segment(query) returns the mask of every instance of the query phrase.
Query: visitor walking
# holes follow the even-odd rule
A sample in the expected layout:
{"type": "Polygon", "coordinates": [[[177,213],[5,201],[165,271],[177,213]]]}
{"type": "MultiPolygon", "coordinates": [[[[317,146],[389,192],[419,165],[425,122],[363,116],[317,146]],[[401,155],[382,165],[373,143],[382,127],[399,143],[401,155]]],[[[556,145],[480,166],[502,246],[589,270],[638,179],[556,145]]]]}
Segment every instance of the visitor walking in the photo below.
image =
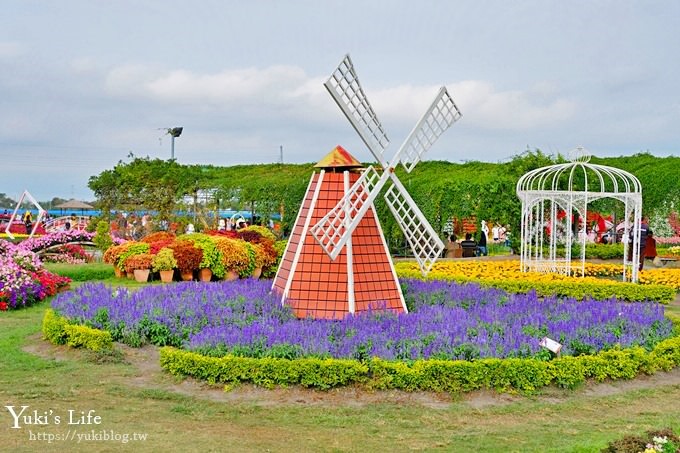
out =
{"type": "Polygon", "coordinates": [[[477,247],[478,252],[477,256],[488,256],[487,241],[487,237],[486,233],[482,230],[481,232],[480,230],[480,236],[477,247]]]}

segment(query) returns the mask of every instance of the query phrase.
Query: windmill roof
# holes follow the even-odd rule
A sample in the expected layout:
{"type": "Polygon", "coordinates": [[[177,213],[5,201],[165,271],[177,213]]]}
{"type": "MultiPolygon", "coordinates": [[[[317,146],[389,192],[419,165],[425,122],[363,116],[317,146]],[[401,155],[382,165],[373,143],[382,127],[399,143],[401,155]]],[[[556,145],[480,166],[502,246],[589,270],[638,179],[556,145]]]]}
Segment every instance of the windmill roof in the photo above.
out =
{"type": "Polygon", "coordinates": [[[342,146],[338,145],[319,161],[315,166],[318,168],[360,168],[364,166],[346,150],[342,146]]]}

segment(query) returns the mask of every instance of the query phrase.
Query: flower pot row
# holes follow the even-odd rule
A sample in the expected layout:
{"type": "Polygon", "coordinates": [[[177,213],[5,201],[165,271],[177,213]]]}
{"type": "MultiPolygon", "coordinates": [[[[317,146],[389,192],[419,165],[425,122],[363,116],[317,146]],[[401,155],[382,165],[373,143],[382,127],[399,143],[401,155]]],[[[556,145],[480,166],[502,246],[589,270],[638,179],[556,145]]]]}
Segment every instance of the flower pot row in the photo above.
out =
{"type": "MultiPolygon", "coordinates": [[[[125,278],[134,279],[138,282],[147,282],[151,273],[151,269],[135,269],[130,272],[124,272],[116,267],[114,267],[114,273],[117,278],[125,278]]],[[[197,271],[197,279],[203,282],[207,282],[211,281],[213,274],[209,268],[202,268],[197,271]]],[[[175,269],[158,271],[159,276],[161,281],[165,283],[173,282],[175,273],[175,269]]],[[[239,279],[239,274],[234,271],[226,271],[223,281],[233,281],[239,279]]],[[[189,281],[194,280],[194,271],[186,271],[179,274],[182,281],[189,281]]],[[[262,268],[255,269],[250,277],[256,279],[260,277],[262,273],[262,268]]]]}
{"type": "MultiPolygon", "coordinates": [[[[253,277],[258,279],[265,268],[268,276],[275,268],[281,251],[274,247],[273,239],[264,236],[257,231],[245,231],[242,238],[230,238],[200,234],[182,235],[178,237],[165,233],[154,233],[138,242],[134,241],[111,247],[105,252],[105,261],[112,264],[121,271],[127,271],[131,279],[135,269],[150,269],[154,274],[164,270],[179,270],[175,279],[204,281],[253,277]]],[[[144,281],[144,276],[140,274],[137,278],[144,281]]]]}

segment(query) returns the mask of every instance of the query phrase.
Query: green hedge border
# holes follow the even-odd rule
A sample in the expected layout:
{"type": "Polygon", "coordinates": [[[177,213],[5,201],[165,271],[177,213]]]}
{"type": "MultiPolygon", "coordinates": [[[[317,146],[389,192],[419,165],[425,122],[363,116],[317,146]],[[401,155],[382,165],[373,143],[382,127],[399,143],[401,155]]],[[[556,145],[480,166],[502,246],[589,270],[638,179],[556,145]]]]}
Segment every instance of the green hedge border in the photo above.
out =
{"type": "Polygon", "coordinates": [[[668,371],[680,365],[680,336],[662,341],[650,353],[639,347],[620,350],[610,350],[591,356],[563,357],[548,361],[533,359],[486,359],[471,361],[418,360],[412,363],[395,362],[374,358],[365,363],[354,360],[318,359],[297,359],[293,360],[272,358],[259,359],[230,356],[215,358],[171,347],[163,347],[160,351],[161,367],[175,376],[189,376],[212,383],[232,384],[246,382],[269,388],[292,385],[324,389],[359,384],[371,389],[385,390],[466,392],[483,389],[492,389],[503,392],[513,391],[531,393],[550,384],[573,389],[590,378],[599,381],[607,379],[632,379],[641,373],[652,374],[659,370],[668,371]]]}
{"type": "MultiPolygon", "coordinates": [[[[668,371],[680,365],[680,317],[668,314],[674,325],[675,336],[661,342],[650,352],[640,347],[610,350],[593,355],[573,357],[567,356],[545,361],[534,359],[485,359],[470,361],[420,360],[409,363],[374,358],[365,363],[356,360],[304,358],[299,359],[259,358],[228,356],[216,358],[167,346],[160,349],[160,366],[172,375],[184,377],[189,376],[214,384],[218,383],[230,385],[246,382],[269,388],[297,385],[310,388],[326,389],[359,384],[367,388],[383,390],[466,392],[483,389],[492,389],[503,392],[533,393],[542,387],[554,385],[573,389],[589,379],[600,381],[607,379],[631,379],[642,373],[652,374],[659,370],[668,371]]],[[[42,328],[45,339],[53,343],[98,350],[112,348],[111,336],[109,332],[69,323],[67,319],[48,309],[44,316],[42,328]]]]}
{"type": "Polygon", "coordinates": [[[44,338],[54,344],[61,345],[66,344],[72,347],[82,347],[96,352],[100,351],[113,349],[113,344],[112,337],[110,332],[92,328],[83,325],[71,324],[67,318],[60,316],[51,309],[47,309],[43,318],[42,327],[44,338]]]}

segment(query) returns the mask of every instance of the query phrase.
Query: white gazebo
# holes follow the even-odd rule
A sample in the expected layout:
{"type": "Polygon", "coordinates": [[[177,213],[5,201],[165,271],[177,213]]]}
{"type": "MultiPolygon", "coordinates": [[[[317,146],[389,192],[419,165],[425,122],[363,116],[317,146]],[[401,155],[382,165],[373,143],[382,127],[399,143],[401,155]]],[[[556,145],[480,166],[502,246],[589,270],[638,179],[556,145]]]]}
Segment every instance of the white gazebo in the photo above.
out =
{"type": "Polygon", "coordinates": [[[608,198],[620,201],[624,206],[623,237],[624,247],[623,270],[623,280],[636,282],[638,278],[638,266],[632,263],[639,263],[640,245],[640,229],[642,205],[642,188],[638,179],[626,171],[602,165],[590,164],[590,154],[581,146],[570,152],[571,162],[534,169],[522,176],[517,183],[516,192],[522,203],[521,234],[521,268],[523,272],[530,271],[570,274],[572,269],[571,245],[575,243],[580,243],[580,265],[583,276],[585,268],[585,248],[587,240],[586,234],[574,234],[574,227],[580,215],[585,227],[589,203],[599,199],[608,198]],[[565,257],[557,257],[557,246],[564,246],[565,257]],[[628,248],[632,246],[632,256],[628,261],[628,248]],[[632,245],[628,239],[633,228],[632,245]]]}

